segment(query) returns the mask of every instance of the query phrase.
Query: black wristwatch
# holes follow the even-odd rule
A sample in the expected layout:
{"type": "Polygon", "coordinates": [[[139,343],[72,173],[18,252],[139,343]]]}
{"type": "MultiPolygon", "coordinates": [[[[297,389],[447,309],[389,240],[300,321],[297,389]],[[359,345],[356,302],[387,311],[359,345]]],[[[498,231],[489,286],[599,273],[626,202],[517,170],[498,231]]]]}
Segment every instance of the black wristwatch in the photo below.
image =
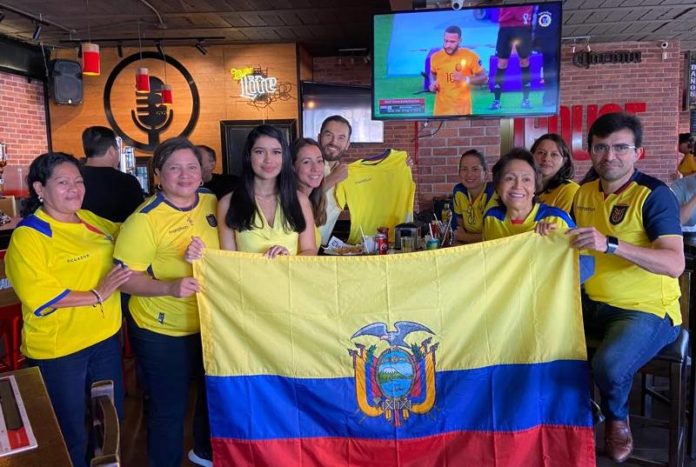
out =
{"type": "Polygon", "coordinates": [[[613,236],[607,236],[607,246],[605,251],[603,252],[606,254],[614,254],[619,245],[619,239],[613,236]]]}

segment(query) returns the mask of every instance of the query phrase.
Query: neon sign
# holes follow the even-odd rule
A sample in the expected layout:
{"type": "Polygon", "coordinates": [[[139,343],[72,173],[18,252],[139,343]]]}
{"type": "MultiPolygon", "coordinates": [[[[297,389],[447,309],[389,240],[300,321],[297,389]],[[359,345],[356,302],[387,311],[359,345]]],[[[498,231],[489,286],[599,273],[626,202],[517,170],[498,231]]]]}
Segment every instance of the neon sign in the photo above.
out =
{"type": "Polygon", "coordinates": [[[232,78],[240,83],[240,97],[254,101],[266,99],[278,91],[278,82],[277,78],[268,76],[266,72],[262,71],[260,67],[254,67],[248,66],[237,69],[233,67],[230,71],[232,78]]]}

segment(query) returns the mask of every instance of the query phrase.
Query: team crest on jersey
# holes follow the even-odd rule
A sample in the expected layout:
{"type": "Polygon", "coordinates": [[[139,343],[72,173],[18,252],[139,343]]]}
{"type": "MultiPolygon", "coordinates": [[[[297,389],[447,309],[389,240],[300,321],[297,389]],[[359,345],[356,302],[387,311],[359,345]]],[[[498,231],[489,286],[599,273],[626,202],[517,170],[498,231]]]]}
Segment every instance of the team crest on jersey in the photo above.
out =
{"type": "Polygon", "coordinates": [[[615,205],[612,209],[610,213],[609,220],[612,225],[616,225],[622,222],[626,214],[629,207],[628,205],[615,205]]]}
{"type": "Polygon", "coordinates": [[[405,342],[406,336],[417,331],[435,335],[427,326],[411,321],[399,321],[394,323],[395,331],[389,331],[386,323],[371,323],[356,331],[351,338],[368,337],[377,341],[368,346],[355,342],[355,349],[347,349],[353,360],[357,404],[362,413],[371,417],[383,417],[395,427],[401,426],[414,414],[422,415],[427,413],[433,408],[436,396],[435,377],[436,358],[435,353],[439,344],[431,344],[433,338],[429,337],[418,344],[405,342]]]}
{"type": "Polygon", "coordinates": [[[206,216],[206,219],[209,225],[214,228],[218,226],[216,218],[214,214],[210,214],[206,216]]]}

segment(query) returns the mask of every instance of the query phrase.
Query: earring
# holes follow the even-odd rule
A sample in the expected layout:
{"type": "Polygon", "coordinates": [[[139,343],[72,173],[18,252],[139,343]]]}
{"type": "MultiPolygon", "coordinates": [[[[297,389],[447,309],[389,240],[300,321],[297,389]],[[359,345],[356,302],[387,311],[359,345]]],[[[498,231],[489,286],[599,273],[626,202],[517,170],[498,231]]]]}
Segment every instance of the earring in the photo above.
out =
{"type": "Polygon", "coordinates": [[[44,198],[40,195],[38,195],[38,201],[42,204],[44,200],[44,198]]]}
{"type": "Polygon", "coordinates": [[[202,179],[199,186],[202,186],[200,187],[204,186],[204,181],[203,183],[202,179]]]}
{"type": "Polygon", "coordinates": [[[162,191],[162,187],[161,184],[157,184],[156,187],[158,191],[162,191]]]}

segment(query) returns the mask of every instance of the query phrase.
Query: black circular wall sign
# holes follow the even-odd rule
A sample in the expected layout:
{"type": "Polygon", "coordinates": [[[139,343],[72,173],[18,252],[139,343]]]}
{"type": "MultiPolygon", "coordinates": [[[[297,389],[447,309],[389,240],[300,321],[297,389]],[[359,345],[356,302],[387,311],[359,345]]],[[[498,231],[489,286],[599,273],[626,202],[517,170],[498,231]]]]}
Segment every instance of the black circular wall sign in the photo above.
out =
{"type": "Polygon", "coordinates": [[[150,76],[150,93],[136,92],[136,108],[131,110],[131,117],[136,127],[146,133],[148,138],[147,142],[141,142],[133,135],[128,135],[118,124],[113,114],[111,96],[114,84],[121,72],[129,65],[141,59],[152,59],[165,61],[180,73],[188,84],[192,98],[192,108],[187,125],[178,136],[188,137],[194,129],[200,114],[200,99],[197,87],[190,73],[180,62],[169,56],[164,57],[157,52],[150,51],[134,54],[125,58],[116,65],[108,77],[104,90],[103,101],[106,117],[114,132],[123,139],[125,143],[144,151],[153,151],[160,141],[160,134],[166,130],[175,118],[175,111],[162,103],[161,93],[163,82],[156,76],[150,76]]]}

